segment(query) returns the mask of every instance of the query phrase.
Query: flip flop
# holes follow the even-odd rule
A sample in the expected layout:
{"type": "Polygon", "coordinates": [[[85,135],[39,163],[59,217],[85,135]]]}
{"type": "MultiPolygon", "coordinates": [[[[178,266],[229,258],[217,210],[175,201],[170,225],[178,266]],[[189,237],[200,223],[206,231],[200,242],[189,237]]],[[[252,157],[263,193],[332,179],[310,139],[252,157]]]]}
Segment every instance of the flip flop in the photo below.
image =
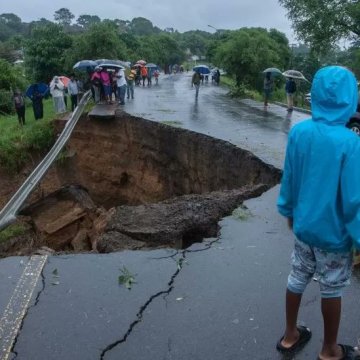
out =
{"type": "MultiPolygon", "coordinates": [[[[360,355],[356,355],[354,352],[358,350],[354,347],[349,345],[339,344],[338,345],[342,348],[343,356],[340,360],[360,360],[360,355]]],[[[317,357],[317,360],[323,360],[319,357],[317,357]]]]}
{"type": "Polygon", "coordinates": [[[300,334],[299,338],[296,343],[295,343],[290,347],[288,348],[283,346],[281,343],[284,337],[281,338],[277,343],[276,348],[279,352],[284,353],[294,353],[300,351],[304,346],[311,338],[312,334],[310,329],[304,326],[298,326],[297,328],[300,334]]]}

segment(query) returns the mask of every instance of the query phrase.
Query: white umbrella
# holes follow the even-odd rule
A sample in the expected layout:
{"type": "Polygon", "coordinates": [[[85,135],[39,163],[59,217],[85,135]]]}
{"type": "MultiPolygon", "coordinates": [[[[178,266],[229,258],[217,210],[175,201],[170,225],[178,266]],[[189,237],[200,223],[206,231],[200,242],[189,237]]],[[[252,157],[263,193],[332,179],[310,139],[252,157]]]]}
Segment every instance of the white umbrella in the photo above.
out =
{"type": "Polygon", "coordinates": [[[282,73],[282,75],[288,78],[298,79],[308,81],[300,71],[294,70],[286,70],[286,71],[282,73]]]}
{"type": "Polygon", "coordinates": [[[281,70],[280,70],[277,68],[271,67],[273,68],[268,68],[264,70],[263,71],[264,75],[265,74],[270,72],[273,76],[280,75],[282,74],[281,70]]]}

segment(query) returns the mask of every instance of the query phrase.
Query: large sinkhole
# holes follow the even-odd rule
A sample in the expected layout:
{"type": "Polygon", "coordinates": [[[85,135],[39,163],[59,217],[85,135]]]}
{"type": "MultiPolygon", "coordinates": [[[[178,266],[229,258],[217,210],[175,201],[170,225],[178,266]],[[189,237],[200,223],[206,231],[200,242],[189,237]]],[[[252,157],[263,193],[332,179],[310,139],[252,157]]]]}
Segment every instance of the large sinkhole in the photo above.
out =
{"type": "MultiPolygon", "coordinates": [[[[228,215],[246,199],[257,196],[279,182],[281,171],[265,163],[251,153],[224,141],[201,134],[128,115],[119,110],[114,119],[81,118],[67,146],[22,210],[20,220],[26,224],[27,233],[12,241],[0,245],[0,253],[15,254],[26,254],[45,246],[57,252],[72,252],[91,251],[108,252],[130,249],[157,247],[171,247],[184,248],[207,237],[215,237],[218,232],[218,220],[228,215]]],[[[64,122],[59,121],[55,124],[58,132],[62,130],[64,122]]]]}

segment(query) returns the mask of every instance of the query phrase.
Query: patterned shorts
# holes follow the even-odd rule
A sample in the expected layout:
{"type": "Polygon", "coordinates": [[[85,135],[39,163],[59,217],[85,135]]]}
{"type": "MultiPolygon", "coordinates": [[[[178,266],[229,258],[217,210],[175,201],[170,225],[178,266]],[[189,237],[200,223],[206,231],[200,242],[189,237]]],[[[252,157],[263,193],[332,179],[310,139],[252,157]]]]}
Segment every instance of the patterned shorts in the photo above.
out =
{"type": "Polygon", "coordinates": [[[292,292],[302,294],[308,284],[314,276],[319,283],[321,294],[323,298],[341,297],[343,288],[350,284],[350,279],[352,267],[353,255],[351,251],[343,252],[331,252],[308,245],[296,239],[295,242],[295,247],[291,257],[292,269],[288,278],[288,289],[292,292]]]}

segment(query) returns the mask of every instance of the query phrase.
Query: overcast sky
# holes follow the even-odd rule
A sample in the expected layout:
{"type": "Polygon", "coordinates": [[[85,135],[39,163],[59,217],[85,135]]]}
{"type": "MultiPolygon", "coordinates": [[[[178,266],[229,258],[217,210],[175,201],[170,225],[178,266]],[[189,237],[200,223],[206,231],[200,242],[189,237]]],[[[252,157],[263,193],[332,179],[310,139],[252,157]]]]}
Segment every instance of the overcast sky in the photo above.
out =
{"type": "Polygon", "coordinates": [[[40,0],[1,0],[0,13],[13,13],[19,16],[23,21],[27,22],[44,17],[52,21],[55,10],[63,7],[67,8],[77,17],[82,14],[97,15],[102,18],[129,20],[135,17],[144,17],[160,28],[172,27],[181,32],[198,29],[213,32],[209,25],[219,29],[236,29],[242,27],[257,27],[276,28],[286,34],[291,42],[295,40],[291,29],[291,25],[285,14],[285,10],[278,4],[278,0],[140,0],[40,0]]]}

